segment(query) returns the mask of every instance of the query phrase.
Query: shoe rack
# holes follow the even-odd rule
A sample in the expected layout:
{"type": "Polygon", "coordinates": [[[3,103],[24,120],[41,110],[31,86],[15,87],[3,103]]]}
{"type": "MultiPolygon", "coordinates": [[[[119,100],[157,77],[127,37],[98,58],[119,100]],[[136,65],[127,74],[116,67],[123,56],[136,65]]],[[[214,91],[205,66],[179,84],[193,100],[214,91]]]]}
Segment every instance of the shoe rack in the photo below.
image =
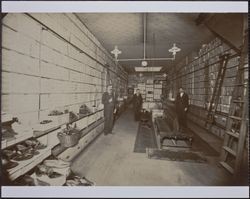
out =
{"type": "Polygon", "coordinates": [[[86,147],[99,135],[103,132],[103,109],[97,111],[96,112],[90,113],[73,121],[67,122],[56,126],[52,126],[48,129],[44,129],[44,131],[35,131],[31,130],[27,133],[23,132],[19,132],[18,134],[26,136],[23,136],[8,140],[4,140],[5,144],[6,145],[2,145],[2,150],[7,149],[13,147],[17,144],[22,142],[30,138],[35,138],[39,140],[43,144],[47,146],[45,149],[39,150],[39,155],[34,155],[31,159],[19,161],[17,166],[11,169],[8,169],[9,176],[12,181],[25,174],[52,154],[53,150],[56,146],[62,148],[61,152],[57,158],[66,161],[72,161],[74,157],[75,157],[86,147]],[[76,127],[81,133],[81,137],[78,144],[76,146],[67,148],[61,147],[57,135],[61,131],[61,127],[67,124],[71,124],[76,127]]]}

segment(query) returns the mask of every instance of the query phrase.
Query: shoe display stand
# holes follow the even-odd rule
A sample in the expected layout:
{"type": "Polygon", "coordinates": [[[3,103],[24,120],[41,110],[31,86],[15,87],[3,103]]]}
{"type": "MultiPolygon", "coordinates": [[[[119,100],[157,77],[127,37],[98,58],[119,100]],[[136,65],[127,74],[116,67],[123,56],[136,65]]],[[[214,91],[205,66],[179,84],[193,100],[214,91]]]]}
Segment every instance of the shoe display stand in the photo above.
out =
{"type": "MultiPolygon", "coordinates": [[[[71,161],[77,155],[91,142],[103,131],[103,109],[94,112],[78,118],[78,119],[67,123],[54,126],[50,124],[48,128],[43,131],[34,130],[34,129],[29,132],[23,133],[18,133],[23,136],[13,138],[9,140],[3,140],[1,148],[2,150],[11,147],[28,139],[33,138],[38,140],[47,146],[45,149],[39,150],[39,154],[35,155],[31,158],[26,160],[16,161],[19,164],[15,167],[7,170],[10,180],[13,181],[30,171],[47,158],[52,154],[53,147],[60,144],[57,134],[61,131],[61,127],[67,124],[71,124],[75,125],[77,129],[81,131],[81,138],[76,146],[67,148],[65,148],[61,154],[56,158],[66,161],[71,161]]],[[[39,186],[39,182],[44,182],[52,186],[61,186],[66,182],[67,172],[69,172],[70,168],[56,172],[64,174],[58,178],[52,179],[47,176],[37,177],[34,172],[31,176],[34,180],[39,186]]],[[[52,124],[56,124],[53,121],[52,124]]]]}

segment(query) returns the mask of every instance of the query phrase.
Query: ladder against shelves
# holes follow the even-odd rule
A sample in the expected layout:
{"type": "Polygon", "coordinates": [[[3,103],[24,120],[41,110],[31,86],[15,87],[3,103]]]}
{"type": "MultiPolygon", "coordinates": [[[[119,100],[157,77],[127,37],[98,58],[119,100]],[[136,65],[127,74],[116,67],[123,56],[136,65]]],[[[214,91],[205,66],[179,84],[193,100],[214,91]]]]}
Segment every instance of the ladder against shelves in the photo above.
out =
{"type": "Polygon", "coordinates": [[[235,84],[232,95],[232,99],[230,105],[229,114],[227,120],[225,135],[221,153],[221,159],[220,164],[228,171],[236,177],[238,173],[242,163],[246,138],[248,131],[248,89],[249,85],[248,84],[248,80],[245,75],[248,74],[248,58],[248,33],[246,33],[241,53],[238,69],[236,76],[235,84]]]}
{"type": "Polygon", "coordinates": [[[211,99],[209,103],[209,106],[206,120],[205,127],[210,128],[214,120],[214,116],[216,112],[220,96],[221,92],[221,88],[223,84],[223,82],[225,75],[226,70],[228,61],[229,59],[229,53],[226,53],[220,57],[220,67],[217,76],[213,92],[211,99]]]}

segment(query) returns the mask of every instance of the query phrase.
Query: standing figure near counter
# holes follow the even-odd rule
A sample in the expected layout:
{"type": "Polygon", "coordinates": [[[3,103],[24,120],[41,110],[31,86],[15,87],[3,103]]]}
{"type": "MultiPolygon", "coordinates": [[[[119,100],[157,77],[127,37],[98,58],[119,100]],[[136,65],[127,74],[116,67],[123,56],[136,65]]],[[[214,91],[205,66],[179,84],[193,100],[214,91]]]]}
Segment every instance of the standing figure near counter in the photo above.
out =
{"type": "Polygon", "coordinates": [[[184,132],[187,126],[187,114],[189,102],[189,98],[187,94],[187,93],[184,92],[183,88],[180,87],[179,89],[179,93],[178,93],[175,101],[176,113],[179,125],[179,131],[180,131],[184,132]]]}
{"type": "Polygon", "coordinates": [[[139,121],[140,119],[141,110],[143,101],[142,97],[140,93],[140,90],[138,89],[137,88],[136,92],[133,97],[133,101],[134,113],[134,117],[135,121],[139,121]]]}
{"type": "Polygon", "coordinates": [[[112,86],[113,85],[108,85],[107,90],[107,92],[104,92],[102,96],[102,102],[104,106],[104,135],[111,134],[112,134],[112,131],[114,122],[114,114],[116,111],[116,98],[113,91],[112,86]]]}

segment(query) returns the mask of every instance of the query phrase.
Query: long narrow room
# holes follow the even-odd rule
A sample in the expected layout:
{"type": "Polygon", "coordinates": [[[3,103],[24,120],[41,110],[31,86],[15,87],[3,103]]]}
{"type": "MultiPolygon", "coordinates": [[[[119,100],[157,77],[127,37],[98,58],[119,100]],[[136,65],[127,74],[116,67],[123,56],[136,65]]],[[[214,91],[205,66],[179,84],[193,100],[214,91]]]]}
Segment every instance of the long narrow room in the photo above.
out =
{"type": "Polygon", "coordinates": [[[248,13],[160,13],[147,12],[143,13],[2,13],[1,132],[2,185],[9,186],[248,186],[249,117],[248,110],[248,13]]]}

